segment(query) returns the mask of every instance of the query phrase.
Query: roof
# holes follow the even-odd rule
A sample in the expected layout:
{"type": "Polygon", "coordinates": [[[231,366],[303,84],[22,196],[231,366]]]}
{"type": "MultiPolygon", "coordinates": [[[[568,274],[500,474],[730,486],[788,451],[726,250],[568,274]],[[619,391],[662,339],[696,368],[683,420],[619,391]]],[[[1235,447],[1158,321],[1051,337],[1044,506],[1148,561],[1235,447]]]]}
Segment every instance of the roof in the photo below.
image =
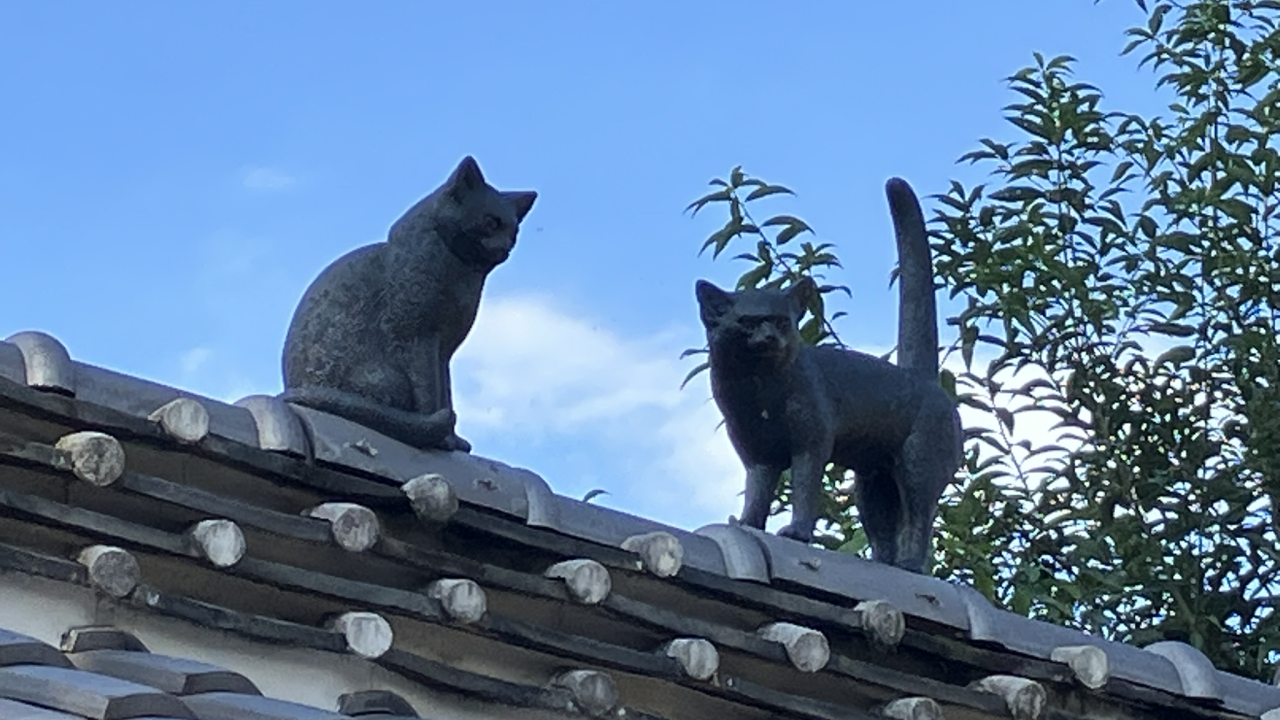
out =
{"type": "Polygon", "coordinates": [[[646,718],[781,717],[820,720],[875,717],[1037,718],[1041,717],[1280,718],[1280,689],[1217,670],[1194,647],[1170,641],[1140,649],[1002,611],[969,588],[731,525],[712,525],[690,532],[555,494],[538,474],[477,456],[416,450],[340,418],[257,395],[230,405],[71,360],[63,345],[41,333],[20,333],[0,343],[0,629],[0,708],[0,717],[331,717],[358,712],[353,695],[404,716],[522,713],[646,718]],[[257,696],[254,653],[297,652],[345,679],[307,689],[311,709],[257,696]],[[36,587],[93,600],[74,612],[47,607],[45,614],[92,619],[58,628],[61,638],[15,636],[43,616],[4,602],[36,587]],[[184,627],[195,638],[178,657],[146,652],[184,627]],[[234,638],[236,650],[216,646],[220,637],[234,638]]]}
{"type": "Polygon", "coordinates": [[[79,718],[221,719],[236,720],[335,720],[352,716],[384,720],[418,717],[404,699],[390,692],[350,693],[339,698],[340,713],[263,696],[259,689],[243,675],[201,662],[151,653],[135,636],[109,628],[83,628],[68,633],[62,640],[66,653],[29,636],[0,629],[0,716],[9,720],[68,720],[79,718]]]}

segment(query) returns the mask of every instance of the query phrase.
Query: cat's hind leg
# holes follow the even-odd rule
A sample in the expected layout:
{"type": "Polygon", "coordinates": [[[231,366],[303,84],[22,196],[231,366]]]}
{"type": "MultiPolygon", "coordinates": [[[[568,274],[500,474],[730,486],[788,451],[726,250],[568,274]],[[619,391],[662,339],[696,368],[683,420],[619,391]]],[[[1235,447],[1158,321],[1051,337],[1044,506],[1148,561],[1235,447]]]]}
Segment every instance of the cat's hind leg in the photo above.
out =
{"type": "Polygon", "coordinates": [[[335,415],[359,424],[406,444],[423,449],[453,449],[446,446],[446,440],[452,435],[455,419],[453,412],[449,410],[441,410],[428,416],[386,406],[357,394],[333,388],[310,386],[285,389],[280,398],[284,401],[335,415]]]}
{"type": "Polygon", "coordinates": [[[854,491],[859,520],[866,534],[873,558],[877,562],[895,566],[898,553],[898,534],[903,522],[902,500],[892,471],[882,468],[855,471],[854,491]]]}
{"type": "Polygon", "coordinates": [[[939,501],[946,486],[953,481],[959,464],[958,453],[949,453],[950,446],[955,444],[952,427],[958,432],[958,424],[946,417],[945,427],[918,428],[909,435],[902,448],[895,474],[896,485],[902,496],[903,520],[896,537],[897,555],[895,565],[915,573],[927,574],[932,551],[932,542],[939,501]]]}
{"type": "Polygon", "coordinates": [[[450,442],[456,419],[452,410],[445,408],[429,414],[418,413],[407,409],[412,400],[412,391],[407,377],[393,367],[381,362],[368,362],[352,371],[341,388],[310,385],[288,388],[280,397],[286,401],[342,417],[415,447],[426,449],[455,449],[450,442]]]}

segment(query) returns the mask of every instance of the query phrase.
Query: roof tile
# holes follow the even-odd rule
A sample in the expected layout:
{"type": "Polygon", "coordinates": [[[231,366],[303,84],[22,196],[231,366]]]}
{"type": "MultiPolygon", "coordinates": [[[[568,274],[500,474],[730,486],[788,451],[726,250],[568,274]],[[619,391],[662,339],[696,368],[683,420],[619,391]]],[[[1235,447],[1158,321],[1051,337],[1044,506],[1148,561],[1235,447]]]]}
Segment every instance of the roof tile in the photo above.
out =
{"type": "Polygon", "coordinates": [[[135,718],[150,716],[170,716],[174,718],[194,718],[180,700],[157,689],[136,683],[80,670],[36,665],[22,665],[0,669],[0,698],[16,700],[83,716],[92,720],[135,718]]]}
{"type": "Polygon", "coordinates": [[[244,676],[219,667],[192,660],[125,650],[94,650],[70,655],[70,659],[79,669],[143,684],[175,695],[187,695],[212,692],[228,692],[253,695],[261,695],[257,687],[244,676]]]}
{"type": "Polygon", "coordinates": [[[906,614],[963,630],[969,629],[968,605],[954,585],[938,579],[920,575],[844,553],[833,552],[799,543],[789,539],[744,528],[760,543],[768,561],[772,578],[817,589],[856,600],[871,599],[886,600],[906,614]]]}
{"type": "Polygon", "coordinates": [[[350,720],[348,716],[300,704],[264,697],[230,693],[210,693],[185,697],[186,704],[199,720],[350,720]]]}
{"type": "Polygon", "coordinates": [[[22,385],[26,385],[26,374],[24,356],[16,345],[8,342],[0,342],[0,377],[22,385]]]}
{"type": "Polygon", "coordinates": [[[70,663],[56,648],[31,637],[0,628],[0,666],[25,665],[48,665],[58,667],[70,667],[70,663]]]}
{"type": "Polygon", "coordinates": [[[193,394],[84,363],[76,363],[75,395],[77,399],[105,406],[143,418],[148,418],[155,410],[180,397],[198,400],[209,414],[209,432],[254,447],[258,445],[258,430],[252,414],[247,410],[193,394]]]}
{"type": "Polygon", "coordinates": [[[65,713],[11,700],[0,699],[0,718],[7,720],[83,720],[79,715],[70,715],[65,713]]]}
{"type": "Polygon", "coordinates": [[[49,335],[38,331],[28,331],[15,334],[7,338],[7,342],[17,347],[23,359],[24,374],[21,381],[28,386],[48,390],[54,390],[69,395],[75,395],[78,380],[76,369],[65,347],[61,342],[49,335]]]}

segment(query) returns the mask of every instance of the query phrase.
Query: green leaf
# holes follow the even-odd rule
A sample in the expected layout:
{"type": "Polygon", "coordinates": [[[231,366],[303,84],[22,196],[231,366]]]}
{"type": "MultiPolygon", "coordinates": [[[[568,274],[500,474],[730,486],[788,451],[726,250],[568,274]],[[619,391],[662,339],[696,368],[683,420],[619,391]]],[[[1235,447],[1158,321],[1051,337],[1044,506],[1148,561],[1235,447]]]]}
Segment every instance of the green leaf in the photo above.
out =
{"type": "Polygon", "coordinates": [[[1153,363],[1154,367],[1159,367],[1166,364],[1180,365],[1190,361],[1195,357],[1195,351],[1193,347],[1182,345],[1184,346],[1176,346],[1160,354],[1153,363]]]}
{"type": "Polygon", "coordinates": [[[1046,194],[1038,188],[1030,186],[1014,186],[1003,188],[988,195],[989,199],[1004,202],[1021,202],[1029,200],[1044,199],[1046,194]]]}
{"type": "Polygon", "coordinates": [[[1196,328],[1181,324],[1169,322],[1154,322],[1148,325],[1149,330],[1157,333],[1179,337],[1191,337],[1197,334],[1196,328]]]}
{"type": "Polygon", "coordinates": [[[746,196],[745,201],[749,202],[776,194],[782,194],[795,195],[795,193],[786,187],[775,185],[763,185],[753,190],[746,196]]]}
{"type": "Polygon", "coordinates": [[[797,225],[801,226],[805,229],[809,229],[808,225],[798,218],[790,215],[777,215],[768,219],[760,225],[763,227],[771,227],[783,225],[797,225]]]}
{"type": "Polygon", "coordinates": [[[715,191],[704,196],[686,206],[685,211],[694,215],[706,205],[713,202],[721,202],[728,201],[732,195],[732,190],[728,187],[715,191]]]}
{"type": "Polygon", "coordinates": [[[775,242],[779,245],[784,245],[803,232],[813,233],[812,229],[803,221],[791,215],[778,215],[770,218],[761,224],[762,227],[786,226],[775,236],[775,242]]]}
{"type": "Polygon", "coordinates": [[[962,328],[961,337],[961,348],[962,358],[965,368],[968,369],[972,367],[973,355],[976,343],[979,337],[979,327],[972,325],[967,325],[962,328]]]}
{"type": "Polygon", "coordinates": [[[1137,224],[1138,229],[1145,238],[1150,239],[1154,238],[1157,231],[1155,220],[1151,216],[1144,215],[1139,217],[1137,224]]]}
{"type": "Polygon", "coordinates": [[[949,370],[944,368],[939,371],[939,381],[944,390],[953,401],[957,398],[957,383],[955,375],[949,370]]]}
{"type": "Polygon", "coordinates": [[[598,496],[609,494],[606,490],[597,488],[589,491],[584,495],[582,501],[588,503],[598,496]]]}
{"type": "Polygon", "coordinates": [[[736,286],[736,290],[755,289],[767,279],[773,268],[771,264],[761,264],[752,268],[739,277],[736,286]]]}
{"type": "Polygon", "coordinates": [[[701,373],[709,369],[710,363],[708,362],[702,362],[691,370],[682,381],[680,385],[680,389],[683,390],[691,380],[701,373]]]}

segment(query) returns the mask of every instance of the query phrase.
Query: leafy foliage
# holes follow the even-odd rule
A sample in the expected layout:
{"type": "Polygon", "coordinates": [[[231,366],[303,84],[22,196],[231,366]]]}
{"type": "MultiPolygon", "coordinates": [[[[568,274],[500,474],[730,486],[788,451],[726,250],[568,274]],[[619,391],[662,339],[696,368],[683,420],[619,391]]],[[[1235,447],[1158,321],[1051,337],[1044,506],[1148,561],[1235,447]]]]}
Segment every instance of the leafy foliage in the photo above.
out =
{"type": "MultiPolygon", "coordinates": [[[[1171,638],[1192,643],[1225,669],[1265,678],[1280,649],[1280,624],[1273,611],[1280,561],[1273,507],[1280,488],[1280,249],[1277,245],[1280,96],[1280,1],[1210,0],[1141,5],[1147,23],[1129,30],[1127,53],[1140,54],[1139,67],[1154,69],[1156,89],[1175,97],[1165,116],[1145,117],[1107,110],[1100,89],[1074,78],[1072,57],[1042,58],[1007,79],[1017,100],[1005,109],[1012,140],[985,139],[960,161],[985,167],[991,180],[971,188],[955,181],[936,199],[935,270],[962,309],[949,320],[959,361],[954,390],[969,420],[964,476],[945,499],[939,531],[937,574],[966,582],[1015,611],[1139,644],[1171,638]]],[[[829,243],[784,256],[780,250],[810,228],[792,215],[754,224],[747,203],[791,191],[750,178],[737,169],[690,209],[726,202],[731,220],[705,242],[715,256],[748,238],[758,243],[738,287],[783,284],[839,265],[829,243]]],[[[838,467],[829,472],[831,544],[859,551],[862,543],[838,467]]],[[[839,341],[821,303],[807,318],[807,341],[839,341]]]]}

